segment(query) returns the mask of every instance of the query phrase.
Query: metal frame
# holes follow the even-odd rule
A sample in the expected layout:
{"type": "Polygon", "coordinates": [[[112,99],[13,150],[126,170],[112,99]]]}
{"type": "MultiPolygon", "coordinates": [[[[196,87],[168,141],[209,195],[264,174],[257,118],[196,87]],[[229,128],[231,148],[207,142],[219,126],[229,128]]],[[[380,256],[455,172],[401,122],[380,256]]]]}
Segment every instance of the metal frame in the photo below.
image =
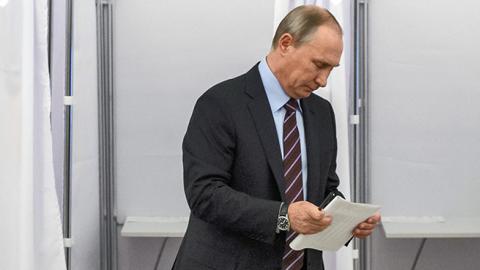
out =
{"type": "MultiPolygon", "coordinates": [[[[359,123],[352,128],[353,160],[352,177],[353,181],[352,185],[353,201],[365,203],[370,202],[370,190],[368,158],[368,63],[368,0],[354,0],[354,92],[352,96],[351,107],[352,113],[358,117],[359,123]]],[[[363,240],[355,239],[353,248],[359,250],[359,258],[354,265],[356,270],[367,270],[371,269],[371,238],[363,240]]]]}
{"type": "Polygon", "coordinates": [[[113,72],[113,13],[111,0],[96,0],[97,24],[97,44],[98,78],[98,103],[99,125],[99,180],[100,214],[100,248],[101,270],[114,270],[118,268],[117,263],[117,222],[116,207],[115,184],[115,158],[114,145],[115,141],[114,134],[114,95],[113,72]]]}
{"type": "MultiPolygon", "coordinates": [[[[51,74],[52,68],[51,70],[52,59],[51,61],[52,53],[51,47],[52,41],[52,16],[53,0],[49,0],[47,1],[48,3],[48,68],[49,74],[51,74]]],[[[52,75],[51,77],[50,75],[50,84],[51,84],[52,75]]]]}
{"type": "MultiPolygon", "coordinates": [[[[64,239],[71,239],[71,199],[72,189],[71,185],[72,181],[71,177],[72,157],[71,145],[72,113],[72,106],[65,104],[64,111],[64,161],[63,184],[64,182],[63,191],[63,235],[64,239]]],[[[66,0],[66,27],[65,44],[66,48],[65,53],[65,96],[68,97],[72,96],[72,71],[71,67],[72,53],[72,29],[73,13],[72,0],[66,0]]],[[[71,247],[66,246],[65,251],[66,263],[67,269],[71,269],[71,247]]]]}

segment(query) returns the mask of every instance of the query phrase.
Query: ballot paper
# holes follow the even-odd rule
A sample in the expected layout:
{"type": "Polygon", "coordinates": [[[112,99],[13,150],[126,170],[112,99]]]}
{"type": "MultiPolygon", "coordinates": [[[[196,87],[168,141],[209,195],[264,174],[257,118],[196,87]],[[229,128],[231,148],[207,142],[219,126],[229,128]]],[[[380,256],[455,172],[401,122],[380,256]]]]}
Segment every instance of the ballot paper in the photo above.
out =
{"type": "Polygon", "coordinates": [[[357,225],[371,216],[380,209],[380,206],[376,205],[356,203],[349,202],[337,195],[324,209],[325,212],[332,217],[332,223],[324,230],[318,233],[306,235],[300,234],[290,243],[290,247],[295,250],[299,250],[309,248],[320,250],[336,251],[346,244],[352,236],[352,232],[357,225]]]}

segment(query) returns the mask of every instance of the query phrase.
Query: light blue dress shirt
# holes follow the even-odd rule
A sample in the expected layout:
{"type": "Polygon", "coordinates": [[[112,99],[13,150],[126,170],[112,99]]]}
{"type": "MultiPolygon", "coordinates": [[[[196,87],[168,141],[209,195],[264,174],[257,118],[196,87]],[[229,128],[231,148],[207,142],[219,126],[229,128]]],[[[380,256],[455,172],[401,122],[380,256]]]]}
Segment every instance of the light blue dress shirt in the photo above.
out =
{"type": "MultiPolygon", "coordinates": [[[[284,91],[279,82],[270,69],[265,57],[258,66],[260,74],[271,109],[275,124],[277,133],[283,161],[284,154],[283,135],[283,123],[286,111],[283,107],[289,100],[290,98],[284,91]]],[[[304,200],[306,200],[307,194],[307,154],[306,150],[304,126],[302,112],[299,102],[299,106],[296,112],[297,127],[299,131],[301,151],[302,171],[303,192],[304,200]]]]}

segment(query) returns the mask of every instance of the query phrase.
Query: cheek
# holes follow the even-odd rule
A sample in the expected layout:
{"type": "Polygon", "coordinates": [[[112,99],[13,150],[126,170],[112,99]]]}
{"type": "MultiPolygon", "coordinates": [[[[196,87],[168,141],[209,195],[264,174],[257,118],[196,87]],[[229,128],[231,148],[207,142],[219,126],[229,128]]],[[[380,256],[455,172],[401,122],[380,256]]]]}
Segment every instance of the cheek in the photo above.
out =
{"type": "Polygon", "coordinates": [[[305,69],[298,69],[291,73],[291,78],[298,84],[304,84],[311,81],[315,78],[314,72],[313,72],[309,69],[303,68],[305,69]]]}
{"type": "Polygon", "coordinates": [[[308,67],[306,67],[300,63],[299,63],[296,69],[295,69],[290,73],[288,78],[289,78],[290,85],[294,87],[300,87],[308,85],[310,85],[313,80],[314,82],[316,75],[316,70],[312,70],[312,68],[308,67]],[[299,66],[303,66],[303,68],[299,68],[299,66]]]}
{"type": "Polygon", "coordinates": [[[315,78],[316,74],[310,70],[304,70],[304,71],[298,74],[298,82],[302,84],[310,84],[313,80],[314,82],[315,78]]]}
{"type": "Polygon", "coordinates": [[[289,73],[289,84],[292,86],[298,86],[301,82],[301,76],[302,76],[301,72],[296,71],[289,73]]]}
{"type": "Polygon", "coordinates": [[[304,78],[306,80],[310,80],[315,77],[318,71],[316,67],[313,65],[304,65],[302,69],[301,70],[302,78],[304,78]]]}

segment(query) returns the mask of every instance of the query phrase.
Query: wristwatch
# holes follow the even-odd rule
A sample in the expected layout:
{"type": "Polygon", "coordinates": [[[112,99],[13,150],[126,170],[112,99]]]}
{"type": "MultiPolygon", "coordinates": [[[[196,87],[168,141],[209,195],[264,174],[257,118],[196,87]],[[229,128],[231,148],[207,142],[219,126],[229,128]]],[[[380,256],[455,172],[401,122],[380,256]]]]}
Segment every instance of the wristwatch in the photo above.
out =
{"type": "Polygon", "coordinates": [[[277,222],[277,226],[276,233],[280,233],[282,231],[289,231],[290,227],[290,224],[288,216],[288,208],[289,204],[287,203],[282,202],[280,207],[277,222]]]}

